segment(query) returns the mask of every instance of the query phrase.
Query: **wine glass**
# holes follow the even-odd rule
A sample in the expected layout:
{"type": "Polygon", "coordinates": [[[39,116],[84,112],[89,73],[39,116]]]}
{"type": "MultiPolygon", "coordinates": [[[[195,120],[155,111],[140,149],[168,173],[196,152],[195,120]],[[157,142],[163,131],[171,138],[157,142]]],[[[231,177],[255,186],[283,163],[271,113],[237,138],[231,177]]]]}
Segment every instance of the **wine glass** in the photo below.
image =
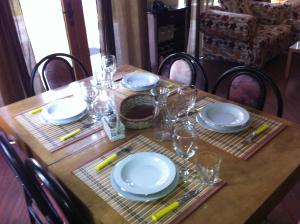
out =
{"type": "Polygon", "coordinates": [[[181,105],[185,111],[186,123],[186,124],[191,125],[192,125],[192,123],[189,119],[189,113],[191,112],[195,105],[197,97],[197,89],[196,87],[192,85],[189,86],[185,85],[187,86],[182,86],[178,88],[177,92],[179,105],[181,105]]]}
{"type": "Polygon", "coordinates": [[[113,77],[116,72],[117,68],[116,67],[116,59],[114,55],[106,55],[102,56],[102,62],[103,68],[105,72],[105,73],[109,75],[109,87],[115,89],[113,88],[117,88],[113,85],[113,77]]]}
{"type": "Polygon", "coordinates": [[[85,101],[87,104],[89,116],[91,118],[91,122],[95,122],[96,120],[93,111],[93,103],[94,101],[97,97],[99,92],[98,89],[97,85],[91,80],[88,80],[80,82],[80,92],[82,97],[85,101]]]}
{"type": "Polygon", "coordinates": [[[187,162],[191,157],[195,155],[196,146],[195,143],[197,136],[196,130],[192,126],[185,124],[179,126],[174,129],[173,140],[173,147],[177,155],[184,160],[183,167],[180,171],[180,175],[184,183],[185,182],[191,182],[193,179],[192,172],[187,166],[187,162]]]}

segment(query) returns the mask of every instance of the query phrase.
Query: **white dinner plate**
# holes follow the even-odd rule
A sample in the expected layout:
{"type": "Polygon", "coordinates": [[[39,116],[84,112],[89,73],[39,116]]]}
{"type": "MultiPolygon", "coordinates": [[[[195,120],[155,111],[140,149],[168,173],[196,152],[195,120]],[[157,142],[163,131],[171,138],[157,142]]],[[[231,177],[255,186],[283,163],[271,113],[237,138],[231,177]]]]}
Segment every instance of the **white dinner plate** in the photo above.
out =
{"type": "Polygon", "coordinates": [[[168,187],[161,191],[157,193],[153,194],[146,195],[140,194],[133,194],[122,190],[115,181],[113,177],[113,175],[111,175],[111,181],[112,187],[120,196],[132,201],[145,202],[156,200],[165,197],[169,194],[175,189],[179,182],[179,174],[176,174],[176,175],[173,181],[168,187]]]}
{"type": "Polygon", "coordinates": [[[248,111],[241,107],[237,105],[228,103],[211,103],[201,109],[199,113],[201,117],[204,122],[211,126],[220,127],[240,127],[245,125],[249,120],[250,116],[248,111]]]}
{"type": "Polygon", "coordinates": [[[155,87],[159,81],[159,77],[156,75],[152,73],[146,72],[135,72],[125,75],[121,82],[124,87],[134,91],[143,91],[151,89],[155,87]]]}
{"type": "Polygon", "coordinates": [[[122,160],[117,163],[114,167],[112,174],[115,182],[122,190],[130,193],[135,194],[147,195],[156,193],[161,191],[165,189],[173,182],[176,175],[176,167],[173,161],[167,157],[161,154],[152,152],[140,152],[128,156],[122,160]]]}
{"type": "Polygon", "coordinates": [[[69,97],[67,98],[61,99],[53,102],[49,104],[43,109],[41,114],[42,116],[46,121],[56,125],[61,125],[71,123],[76,121],[80,119],[86,115],[87,113],[87,107],[86,102],[79,98],[73,97],[69,97]]]}
{"type": "Polygon", "coordinates": [[[221,133],[235,133],[240,132],[249,128],[250,124],[250,120],[244,125],[243,126],[235,127],[221,127],[211,126],[204,121],[203,120],[200,115],[200,113],[199,112],[196,116],[196,121],[204,128],[213,131],[221,133]]]}

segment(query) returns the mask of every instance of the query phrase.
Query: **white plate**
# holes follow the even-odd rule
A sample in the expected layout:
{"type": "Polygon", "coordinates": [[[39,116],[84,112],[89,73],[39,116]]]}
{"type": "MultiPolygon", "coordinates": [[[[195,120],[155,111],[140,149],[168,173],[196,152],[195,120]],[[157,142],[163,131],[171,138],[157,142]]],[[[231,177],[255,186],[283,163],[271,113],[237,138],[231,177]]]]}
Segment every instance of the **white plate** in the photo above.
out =
{"type": "Polygon", "coordinates": [[[128,156],[122,160],[117,163],[114,168],[112,173],[114,180],[120,188],[124,191],[134,194],[141,194],[145,195],[152,194],[159,192],[165,189],[173,182],[176,175],[176,167],[174,163],[167,157],[161,154],[152,152],[140,152],[128,156]]]}
{"type": "Polygon", "coordinates": [[[143,91],[148,90],[156,86],[159,81],[159,77],[157,75],[147,72],[135,72],[127,75],[123,78],[121,82],[124,87],[134,91],[143,91]]]}
{"type": "Polygon", "coordinates": [[[233,104],[227,103],[211,103],[201,109],[200,114],[201,117],[203,121],[207,123],[208,125],[218,127],[238,127],[243,126],[248,122],[250,117],[248,111],[239,106],[233,104]]]}
{"type": "Polygon", "coordinates": [[[221,133],[235,133],[240,132],[249,128],[250,124],[250,120],[244,125],[243,126],[235,127],[221,127],[211,126],[202,120],[202,119],[199,112],[196,116],[196,121],[204,128],[213,131],[221,133]]]}
{"type": "MultiPolygon", "coordinates": [[[[156,200],[157,200],[166,196],[172,192],[175,189],[179,182],[179,174],[176,174],[175,178],[171,184],[168,187],[161,191],[157,193],[148,195],[136,194],[132,194],[122,190],[116,183],[113,177],[113,175],[111,175],[111,180],[112,188],[121,196],[127,199],[132,201],[145,202],[156,200]]],[[[113,170],[115,168],[114,166],[113,170]]]]}
{"type": "Polygon", "coordinates": [[[76,121],[80,119],[86,115],[87,113],[87,107],[86,102],[79,98],[73,97],[68,97],[70,98],[66,98],[58,100],[49,104],[43,109],[41,114],[44,119],[49,122],[56,125],[61,125],[71,123],[76,121]]]}

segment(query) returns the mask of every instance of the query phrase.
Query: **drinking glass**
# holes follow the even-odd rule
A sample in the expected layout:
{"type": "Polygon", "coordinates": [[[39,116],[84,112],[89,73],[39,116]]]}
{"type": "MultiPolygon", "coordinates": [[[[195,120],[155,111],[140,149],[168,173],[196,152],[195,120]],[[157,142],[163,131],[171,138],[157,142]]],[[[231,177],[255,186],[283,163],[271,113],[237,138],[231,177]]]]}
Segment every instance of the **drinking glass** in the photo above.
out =
{"type": "Polygon", "coordinates": [[[154,116],[154,136],[156,140],[161,141],[170,140],[171,136],[171,128],[169,120],[169,115],[167,106],[167,102],[170,91],[168,88],[164,87],[156,87],[152,89],[151,88],[150,92],[152,96],[154,96],[155,101],[154,116]]]}
{"type": "Polygon", "coordinates": [[[101,88],[105,88],[109,86],[110,84],[110,75],[103,70],[104,69],[98,68],[93,70],[93,75],[95,82],[96,80],[97,86],[98,84],[101,88]]]}
{"type": "Polygon", "coordinates": [[[91,120],[91,122],[93,122],[95,121],[95,117],[93,111],[93,103],[96,98],[97,97],[99,92],[98,89],[97,85],[91,80],[88,80],[80,82],[80,92],[82,97],[85,101],[87,103],[89,116],[91,120]]]}
{"type": "Polygon", "coordinates": [[[197,154],[197,160],[196,158],[197,164],[197,169],[200,182],[201,185],[204,186],[212,185],[218,180],[220,167],[221,161],[221,157],[220,157],[216,154],[212,152],[206,151],[204,151],[197,154]]]}
{"type": "Polygon", "coordinates": [[[182,125],[174,129],[173,138],[173,147],[177,155],[184,160],[183,167],[180,171],[180,175],[183,181],[186,182],[191,182],[193,179],[192,171],[187,167],[187,162],[191,157],[195,155],[195,151],[197,147],[196,148],[195,142],[197,135],[196,131],[192,126],[185,124],[182,125]]]}
{"type": "Polygon", "coordinates": [[[109,78],[109,87],[115,89],[113,88],[117,88],[116,87],[113,82],[113,77],[116,72],[117,68],[116,67],[116,59],[114,55],[106,55],[102,56],[102,62],[103,68],[106,74],[109,78]]]}
{"type": "Polygon", "coordinates": [[[197,97],[197,90],[195,86],[191,85],[189,86],[183,86],[179,87],[177,91],[178,97],[178,104],[182,106],[185,112],[186,120],[186,124],[191,125],[192,125],[192,122],[190,122],[189,117],[189,113],[191,112],[195,105],[197,97]]]}
{"type": "Polygon", "coordinates": [[[104,116],[106,112],[109,108],[108,102],[104,99],[98,96],[92,104],[93,104],[92,106],[94,118],[97,121],[101,121],[102,117],[104,116]]]}
{"type": "Polygon", "coordinates": [[[180,116],[181,108],[176,104],[176,100],[174,104],[174,102],[168,104],[168,108],[169,120],[170,121],[172,125],[172,129],[173,129],[180,116]]]}

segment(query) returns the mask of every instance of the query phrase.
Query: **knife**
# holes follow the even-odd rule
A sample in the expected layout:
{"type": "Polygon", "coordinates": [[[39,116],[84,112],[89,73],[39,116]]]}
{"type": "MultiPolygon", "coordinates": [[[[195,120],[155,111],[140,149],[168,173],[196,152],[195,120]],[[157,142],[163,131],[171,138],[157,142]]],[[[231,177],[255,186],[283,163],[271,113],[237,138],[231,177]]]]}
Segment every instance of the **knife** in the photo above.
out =
{"type": "Polygon", "coordinates": [[[244,141],[245,144],[250,144],[254,142],[254,141],[257,137],[268,129],[269,129],[270,126],[268,124],[264,123],[264,124],[259,127],[259,128],[254,131],[248,136],[246,138],[244,141]]]}
{"type": "Polygon", "coordinates": [[[132,149],[131,148],[130,146],[127,146],[123,148],[118,151],[119,152],[114,153],[100,163],[95,167],[96,171],[99,171],[106,166],[116,160],[119,155],[124,152],[128,152],[132,149]]]}
{"type": "Polygon", "coordinates": [[[40,107],[35,109],[31,111],[30,110],[30,114],[32,114],[32,115],[42,111],[44,107],[40,107]]]}
{"type": "Polygon", "coordinates": [[[163,217],[164,216],[176,209],[184,203],[198,194],[205,188],[203,186],[203,188],[191,191],[187,193],[179,199],[171,204],[155,213],[151,216],[152,221],[157,221],[163,217]]]}
{"type": "Polygon", "coordinates": [[[80,133],[81,131],[90,127],[94,124],[92,123],[87,124],[83,125],[80,129],[77,129],[65,135],[60,137],[59,139],[62,141],[64,141],[80,133]]]}
{"type": "MultiPolygon", "coordinates": [[[[201,107],[198,107],[190,111],[189,114],[190,115],[201,111],[204,106],[199,106],[201,107]]],[[[180,118],[186,116],[186,113],[184,112],[179,112],[178,118],[179,117],[180,118]]]]}

